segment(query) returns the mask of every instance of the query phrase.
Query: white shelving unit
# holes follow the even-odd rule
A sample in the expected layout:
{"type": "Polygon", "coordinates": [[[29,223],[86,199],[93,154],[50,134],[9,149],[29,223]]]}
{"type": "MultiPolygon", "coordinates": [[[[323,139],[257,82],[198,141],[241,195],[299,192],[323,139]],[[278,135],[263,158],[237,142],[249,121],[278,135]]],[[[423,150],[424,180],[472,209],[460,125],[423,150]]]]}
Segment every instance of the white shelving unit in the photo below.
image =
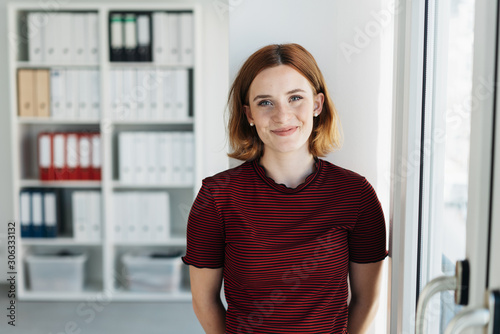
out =
{"type": "MultiPolygon", "coordinates": [[[[10,107],[12,138],[13,191],[17,246],[16,262],[18,297],[23,300],[83,300],[101,295],[119,301],[190,301],[191,297],[187,281],[184,290],[174,293],[142,293],[127,291],[123,288],[119,257],[129,250],[145,250],[156,251],[185,248],[185,227],[190,206],[201,184],[202,163],[201,146],[202,142],[200,128],[203,113],[201,99],[202,86],[201,69],[201,6],[196,4],[183,4],[143,3],[138,4],[74,3],[61,3],[58,8],[44,8],[38,3],[9,3],[8,8],[8,30],[12,36],[9,45],[9,67],[10,107]],[[190,67],[158,65],[153,62],[110,62],[109,47],[109,13],[114,11],[127,12],[188,11],[193,13],[194,35],[194,64],[190,67]],[[165,69],[186,68],[192,70],[191,100],[193,117],[184,120],[162,121],[120,121],[114,120],[108,107],[110,103],[109,87],[111,69],[129,67],[138,68],[144,67],[165,69]],[[48,69],[53,67],[98,69],[100,77],[100,118],[96,120],[61,120],[19,117],[17,105],[17,70],[21,68],[48,69]],[[195,157],[194,184],[190,187],[172,184],[156,185],[124,184],[117,179],[117,135],[120,131],[193,131],[195,140],[195,157]],[[102,240],[98,242],[82,242],[65,235],[57,238],[21,238],[19,218],[19,192],[25,188],[57,188],[66,191],[85,189],[99,190],[101,194],[102,220],[102,240]],[[98,14],[99,50],[99,62],[95,64],[32,63],[27,59],[27,43],[22,33],[22,23],[28,12],[93,12],[98,14]],[[43,131],[81,131],[100,131],[102,159],[101,181],[39,181],[37,168],[36,135],[43,131]],[[167,242],[114,242],[113,237],[113,192],[125,190],[163,190],[168,191],[170,197],[172,236],[167,242]],[[39,251],[57,251],[64,249],[88,252],[85,290],[77,293],[44,293],[31,291],[27,283],[27,275],[24,258],[27,254],[39,251]]],[[[63,220],[62,225],[72,224],[63,220]]],[[[183,279],[187,279],[187,267],[183,279]]]]}

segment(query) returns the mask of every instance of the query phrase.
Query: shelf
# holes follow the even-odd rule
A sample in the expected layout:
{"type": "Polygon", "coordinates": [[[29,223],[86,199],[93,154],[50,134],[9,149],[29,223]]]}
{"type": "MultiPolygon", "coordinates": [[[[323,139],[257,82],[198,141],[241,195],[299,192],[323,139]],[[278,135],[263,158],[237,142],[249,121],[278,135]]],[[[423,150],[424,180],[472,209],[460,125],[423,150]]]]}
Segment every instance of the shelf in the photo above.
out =
{"type": "Polygon", "coordinates": [[[74,68],[99,68],[100,66],[99,64],[95,63],[83,64],[85,63],[79,64],[75,64],[67,63],[69,64],[57,63],[35,63],[28,61],[17,61],[16,65],[19,68],[63,68],[61,67],[69,68],[67,67],[74,68]]]}
{"type": "Polygon", "coordinates": [[[103,293],[102,288],[102,283],[98,282],[92,282],[87,284],[81,292],[70,292],[66,291],[60,292],[47,291],[47,292],[26,290],[21,294],[19,299],[25,300],[38,301],[44,301],[48,300],[55,301],[70,301],[87,300],[90,298],[95,298],[98,294],[103,293]]]}
{"type": "Polygon", "coordinates": [[[75,119],[77,120],[61,119],[45,118],[39,117],[18,117],[17,120],[19,124],[68,124],[91,125],[100,125],[100,120],[81,120],[75,119]]]}
{"type": "Polygon", "coordinates": [[[183,125],[190,125],[194,124],[194,121],[191,117],[190,119],[170,120],[118,120],[114,120],[111,122],[112,124],[121,125],[171,125],[169,124],[176,125],[180,124],[183,125]]]}
{"type": "Polygon", "coordinates": [[[111,298],[115,301],[141,301],[145,300],[150,301],[182,301],[191,302],[192,298],[192,294],[188,291],[183,291],[171,293],[155,292],[136,292],[116,289],[111,298]]]}
{"type": "Polygon", "coordinates": [[[122,183],[119,181],[114,181],[113,184],[113,188],[118,189],[168,189],[172,188],[179,189],[179,188],[184,189],[190,189],[194,186],[193,185],[187,184],[126,184],[122,183]]]}
{"type": "Polygon", "coordinates": [[[36,179],[26,179],[20,181],[20,187],[33,187],[64,188],[94,188],[101,187],[101,181],[85,180],[64,180],[48,181],[44,181],[36,179]]]}
{"type": "Polygon", "coordinates": [[[69,237],[58,237],[54,238],[21,238],[24,245],[31,245],[42,246],[46,245],[53,246],[67,245],[72,246],[70,245],[79,246],[99,246],[102,244],[101,241],[79,241],[69,237]]]}
{"type": "Polygon", "coordinates": [[[171,239],[164,241],[120,241],[115,243],[115,246],[186,246],[186,239],[184,238],[171,238],[171,239]]]}
{"type": "Polygon", "coordinates": [[[111,68],[112,67],[121,67],[119,68],[125,67],[142,68],[140,67],[147,68],[152,68],[150,67],[158,68],[179,69],[191,69],[195,66],[194,65],[172,64],[162,64],[151,62],[108,62],[111,68]]]}

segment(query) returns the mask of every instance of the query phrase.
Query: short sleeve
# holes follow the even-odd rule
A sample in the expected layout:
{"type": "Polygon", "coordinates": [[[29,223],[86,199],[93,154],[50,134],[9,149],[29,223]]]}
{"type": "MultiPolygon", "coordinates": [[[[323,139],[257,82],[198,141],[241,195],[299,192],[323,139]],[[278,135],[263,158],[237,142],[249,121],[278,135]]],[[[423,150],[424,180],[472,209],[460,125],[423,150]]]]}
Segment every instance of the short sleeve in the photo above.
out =
{"type": "Polygon", "coordinates": [[[223,223],[215,204],[214,198],[205,179],[199,192],[192,206],[189,216],[187,226],[187,244],[186,255],[182,257],[183,263],[201,268],[218,268],[224,266],[225,241],[223,223]]]}
{"type": "Polygon", "coordinates": [[[385,220],[381,205],[373,188],[367,180],[363,178],[360,196],[360,201],[356,223],[353,229],[349,234],[349,260],[358,263],[368,263],[381,261],[387,256],[386,243],[386,229],[385,220]]]}

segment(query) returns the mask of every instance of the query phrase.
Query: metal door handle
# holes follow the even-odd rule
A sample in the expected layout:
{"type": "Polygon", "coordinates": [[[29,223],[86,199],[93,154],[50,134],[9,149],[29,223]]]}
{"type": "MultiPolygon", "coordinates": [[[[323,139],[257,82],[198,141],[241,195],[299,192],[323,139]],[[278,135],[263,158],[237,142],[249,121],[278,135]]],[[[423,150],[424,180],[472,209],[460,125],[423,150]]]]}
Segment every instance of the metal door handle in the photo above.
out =
{"type": "Polygon", "coordinates": [[[425,286],[420,295],[417,306],[416,321],[416,327],[415,334],[422,334],[426,324],[426,311],[427,305],[430,300],[432,296],[439,292],[451,290],[455,290],[457,285],[457,278],[454,276],[442,276],[436,278],[432,280],[425,286]]]}
{"type": "Polygon", "coordinates": [[[488,324],[490,319],[490,314],[489,310],[485,309],[470,309],[468,310],[464,310],[458,313],[450,322],[446,327],[445,334],[457,334],[466,328],[476,326],[483,326],[488,324]]]}

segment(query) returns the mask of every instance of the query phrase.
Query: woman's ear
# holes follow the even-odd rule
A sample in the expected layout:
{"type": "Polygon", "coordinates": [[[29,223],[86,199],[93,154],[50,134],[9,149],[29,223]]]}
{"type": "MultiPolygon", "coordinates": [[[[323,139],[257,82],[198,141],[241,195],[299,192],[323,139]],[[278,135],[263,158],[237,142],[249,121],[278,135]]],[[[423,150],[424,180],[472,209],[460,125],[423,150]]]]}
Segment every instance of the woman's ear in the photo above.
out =
{"type": "Polygon", "coordinates": [[[243,105],[244,111],[246,116],[249,123],[254,123],[254,122],[251,112],[250,107],[247,105],[243,105]]]}
{"type": "Polygon", "coordinates": [[[314,113],[319,115],[321,112],[323,108],[324,98],[324,94],[322,93],[318,93],[314,98],[314,113]]]}

